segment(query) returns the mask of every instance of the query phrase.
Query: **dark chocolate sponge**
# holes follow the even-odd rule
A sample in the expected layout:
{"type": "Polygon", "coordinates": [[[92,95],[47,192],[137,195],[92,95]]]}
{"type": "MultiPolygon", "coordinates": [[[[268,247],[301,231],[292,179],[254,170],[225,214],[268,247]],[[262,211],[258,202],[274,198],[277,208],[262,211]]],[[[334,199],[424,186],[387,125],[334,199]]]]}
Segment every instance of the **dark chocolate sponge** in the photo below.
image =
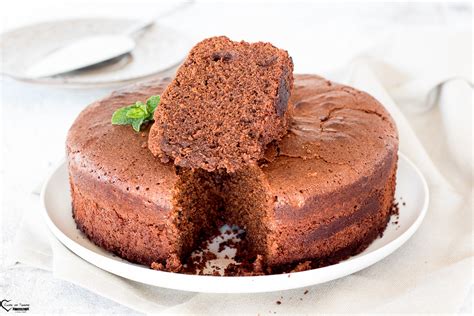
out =
{"type": "Polygon", "coordinates": [[[245,228],[250,249],[260,256],[262,263],[277,273],[283,266],[300,264],[295,270],[315,267],[306,260],[317,264],[332,263],[361,251],[385,229],[394,197],[398,142],[395,124],[383,106],[368,94],[349,87],[333,83],[313,75],[296,75],[289,108],[289,133],[280,140],[269,145],[263,158],[256,164],[242,168],[234,173],[194,171],[183,168],[177,173],[174,163],[162,163],[146,148],[148,129],[136,134],[130,126],[115,126],[110,124],[111,115],[117,108],[162,92],[168,82],[155,81],[129,87],[91,105],[80,114],[71,128],[67,140],[67,152],[74,216],[79,228],[96,244],[131,261],[161,267],[170,271],[181,271],[181,260],[192,250],[198,237],[210,231],[222,220],[245,228]]]}
{"type": "Polygon", "coordinates": [[[170,157],[178,167],[201,168],[210,171],[222,169],[232,172],[261,158],[267,144],[274,140],[279,140],[287,131],[287,108],[293,81],[293,63],[287,52],[279,49],[268,43],[234,42],[225,37],[214,37],[202,41],[193,48],[185,61],[178,71],[176,77],[162,94],[160,105],[154,114],[155,122],[150,132],[149,148],[155,155],[159,155],[165,163],[170,157]]]}

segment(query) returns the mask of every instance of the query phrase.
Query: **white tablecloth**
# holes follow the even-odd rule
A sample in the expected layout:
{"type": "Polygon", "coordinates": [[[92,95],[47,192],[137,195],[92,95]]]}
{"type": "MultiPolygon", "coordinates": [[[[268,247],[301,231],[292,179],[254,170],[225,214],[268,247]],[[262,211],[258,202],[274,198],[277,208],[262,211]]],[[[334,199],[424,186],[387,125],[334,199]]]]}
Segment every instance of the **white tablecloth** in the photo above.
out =
{"type": "MultiPolygon", "coordinates": [[[[94,267],[75,256],[50,236],[42,220],[38,218],[38,196],[29,194],[55,161],[63,156],[65,134],[73,119],[86,104],[103,95],[111,89],[72,90],[28,85],[2,78],[3,183],[2,224],[2,248],[0,287],[8,298],[32,304],[30,310],[40,312],[129,312],[133,311],[100,297],[105,297],[139,312],[193,313],[197,312],[220,314],[231,312],[258,314],[274,313],[357,312],[447,312],[470,311],[472,301],[468,299],[472,277],[472,90],[467,81],[472,81],[471,35],[461,23],[447,23],[442,27],[420,23],[430,14],[421,15],[422,8],[433,16],[432,6],[420,7],[370,6],[356,16],[341,6],[331,8],[275,5],[271,8],[256,6],[253,10],[237,5],[200,5],[162,21],[187,31],[198,38],[218,33],[250,40],[266,39],[288,49],[294,58],[297,72],[315,72],[367,91],[380,100],[393,115],[399,128],[401,151],[415,162],[427,178],[431,192],[430,209],[420,229],[408,243],[392,255],[366,270],[336,281],[308,288],[309,294],[301,296],[306,289],[254,295],[214,295],[178,292],[146,286],[117,277],[94,267]],[[435,100],[430,91],[442,82],[439,99],[435,100]],[[286,15],[293,16],[292,23],[278,24],[286,15]],[[404,28],[395,27],[399,19],[405,19],[404,28]],[[327,21],[328,9],[334,18],[327,21]],[[325,24],[312,19],[326,19],[325,24]],[[244,24],[239,15],[247,17],[244,24]],[[387,26],[381,24],[384,15],[387,26]]],[[[462,17],[462,12],[445,14],[448,21],[450,14],[462,17]]]]}

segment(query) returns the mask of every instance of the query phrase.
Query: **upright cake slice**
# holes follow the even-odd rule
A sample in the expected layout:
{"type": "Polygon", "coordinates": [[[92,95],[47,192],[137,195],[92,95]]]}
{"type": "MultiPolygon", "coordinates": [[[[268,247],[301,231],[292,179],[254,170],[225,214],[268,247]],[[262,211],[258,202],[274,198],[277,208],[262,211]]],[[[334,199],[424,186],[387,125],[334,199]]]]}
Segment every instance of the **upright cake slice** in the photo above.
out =
{"type": "Polygon", "coordinates": [[[190,52],[186,60],[179,69],[175,78],[161,96],[161,103],[154,116],[155,122],[151,129],[149,139],[149,147],[153,154],[161,157],[163,161],[174,160],[175,165],[191,168],[200,168],[210,171],[221,169],[231,172],[235,171],[262,158],[267,144],[284,136],[287,130],[287,114],[288,102],[293,83],[293,61],[286,51],[279,49],[268,43],[233,42],[226,37],[213,37],[198,43],[190,52]]]}

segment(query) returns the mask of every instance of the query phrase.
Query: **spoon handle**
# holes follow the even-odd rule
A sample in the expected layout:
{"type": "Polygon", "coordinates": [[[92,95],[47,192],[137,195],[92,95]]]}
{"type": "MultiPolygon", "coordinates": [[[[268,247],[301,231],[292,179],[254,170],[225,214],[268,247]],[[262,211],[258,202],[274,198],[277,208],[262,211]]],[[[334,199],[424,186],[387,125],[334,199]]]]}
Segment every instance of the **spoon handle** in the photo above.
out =
{"type": "Polygon", "coordinates": [[[158,18],[164,17],[165,16],[170,15],[183,8],[186,7],[194,2],[194,0],[189,0],[191,1],[185,1],[162,13],[148,18],[142,21],[139,21],[131,25],[128,29],[123,32],[124,35],[126,35],[130,36],[137,32],[147,28],[154,24],[158,18]]]}

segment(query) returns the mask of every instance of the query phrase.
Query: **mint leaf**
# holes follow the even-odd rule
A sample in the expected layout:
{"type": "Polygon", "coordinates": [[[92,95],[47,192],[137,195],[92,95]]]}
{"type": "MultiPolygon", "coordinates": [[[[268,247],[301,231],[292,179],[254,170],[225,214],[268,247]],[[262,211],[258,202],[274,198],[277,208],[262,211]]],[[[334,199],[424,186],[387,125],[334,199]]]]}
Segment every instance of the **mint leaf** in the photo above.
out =
{"type": "Polygon", "coordinates": [[[139,119],[134,119],[132,122],[132,127],[136,132],[140,132],[141,125],[144,121],[144,119],[142,118],[137,118],[139,119]]]}
{"type": "Polygon", "coordinates": [[[147,107],[148,112],[153,113],[160,102],[160,95],[156,95],[151,97],[146,101],[147,107]]]}
{"type": "Polygon", "coordinates": [[[145,104],[139,101],[135,102],[135,104],[123,107],[118,109],[113,113],[111,123],[115,125],[131,125],[133,129],[137,132],[139,132],[142,124],[149,121],[153,121],[153,115],[160,101],[160,96],[158,95],[149,97],[145,104]]]}
{"type": "Polygon", "coordinates": [[[147,108],[147,105],[139,101],[135,103],[135,105],[136,107],[141,109],[145,114],[145,116],[149,116],[149,112],[147,108]]]}
{"type": "Polygon", "coordinates": [[[126,108],[121,108],[115,111],[112,117],[112,124],[122,125],[126,125],[131,124],[131,122],[129,118],[127,117],[128,107],[124,107],[126,108]]]}
{"type": "Polygon", "coordinates": [[[126,117],[128,118],[135,119],[144,118],[147,116],[145,112],[141,109],[137,107],[133,107],[129,109],[128,110],[126,113],[126,117]]]}

